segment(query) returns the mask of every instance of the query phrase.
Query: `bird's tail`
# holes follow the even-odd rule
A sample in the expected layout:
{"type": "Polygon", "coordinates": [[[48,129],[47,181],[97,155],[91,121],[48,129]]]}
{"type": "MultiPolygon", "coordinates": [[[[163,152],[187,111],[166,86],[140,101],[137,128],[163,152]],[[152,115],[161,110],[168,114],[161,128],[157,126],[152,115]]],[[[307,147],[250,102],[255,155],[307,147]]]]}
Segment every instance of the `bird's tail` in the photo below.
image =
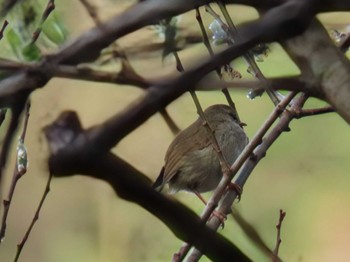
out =
{"type": "Polygon", "coordinates": [[[156,180],[152,186],[152,188],[153,188],[159,192],[161,192],[164,186],[164,182],[163,180],[164,176],[164,172],[165,168],[163,166],[162,168],[159,175],[156,180]]]}

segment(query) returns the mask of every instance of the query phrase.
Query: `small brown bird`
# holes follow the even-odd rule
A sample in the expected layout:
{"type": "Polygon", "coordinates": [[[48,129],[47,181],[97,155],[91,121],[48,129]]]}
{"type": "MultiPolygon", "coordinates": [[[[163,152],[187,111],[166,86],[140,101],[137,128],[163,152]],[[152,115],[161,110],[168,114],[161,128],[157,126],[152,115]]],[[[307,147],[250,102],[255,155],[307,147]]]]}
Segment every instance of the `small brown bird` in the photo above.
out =
{"type": "MultiPolygon", "coordinates": [[[[153,186],[157,190],[161,191],[166,183],[168,184],[170,193],[175,193],[180,190],[192,192],[196,194],[213,190],[216,188],[222,177],[222,171],[218,156],[212,145],[210,137],[202,119],[198,118],[195,122],[178,134],[168,148],[165,158],[165,164],[160,173],[153,186]]],[[[219,104],[208,107],[204,112],[207,121],[212,129],[224,157],[229,165],[232,165],[248,142],[248,138],[243,130],[237,117],[237,112],[229,106],[219,104]]]]}

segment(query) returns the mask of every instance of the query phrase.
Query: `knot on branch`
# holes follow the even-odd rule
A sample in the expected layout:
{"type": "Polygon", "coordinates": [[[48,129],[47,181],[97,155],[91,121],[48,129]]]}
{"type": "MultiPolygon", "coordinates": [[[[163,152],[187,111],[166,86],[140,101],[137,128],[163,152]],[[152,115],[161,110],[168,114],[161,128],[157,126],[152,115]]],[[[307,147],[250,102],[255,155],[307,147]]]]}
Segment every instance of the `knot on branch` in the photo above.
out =
{"type": "Polygon", "coordinates": [[[44,128],[44,132],[46,137],[47,138],[51,156],[50,157],[49,164],[51,172],[56,173],[64,174],[68,172],[70,174],[77,170],[72,170],[72,168],[75,169],[80,165],[76,163],[82,160],[84,154],[83,153],[82,147],[86,141],[85,134],[78,117],[75,111],[65,111],[60,115],[56,121],[49,125],[44,128]]]}
{"type": "Polygon", "coordinates": [[[76,138],[76,137],[80,135],[83,130],[79,119],[75,111],[66,111],[61,114],[57,120],[50,125],[45,127],[44,130],[46,136],[48,140],[51,154],[55,155],[62,149],[70,145],[76,138]]]}

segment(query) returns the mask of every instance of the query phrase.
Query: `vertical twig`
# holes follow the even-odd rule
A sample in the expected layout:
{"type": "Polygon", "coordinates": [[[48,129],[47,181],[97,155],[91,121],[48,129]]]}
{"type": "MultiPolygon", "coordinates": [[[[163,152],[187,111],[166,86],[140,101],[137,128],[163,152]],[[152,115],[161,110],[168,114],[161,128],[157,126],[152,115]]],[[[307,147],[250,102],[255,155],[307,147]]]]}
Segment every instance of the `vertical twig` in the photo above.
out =
{"type": "MultiPolygon", "coordinates": [[[[224,170],[222,170],[224,174],[228,175],[228,173],[230,166],[225,159],[225,158],[222,153],[219,145],[215,137],[215,135],[206,118],[197,96],[194,90],[189,90],[189,91],[196,106],[197,112],[203,122],[203,126],[207,129],[209,137],[210,137],[212,145],[215,151],[216,151],[219,158],[220,164],[223,169],[224,170]]],[[[174,56],[176,60],[176,64],[177,68],[180,72],[184,72],[184,68],[179,57],[177,52],[173,52],[174,56]]]]}
{"type": "MultiPolygon", "coordinates": [[[[204,45],[205,45],[211,57],[212,55],[213,57],[214,53],[209,40],[208,35],[204,26],[201,16],[199,8],[196,8],[196,18],[200,27],[203,38],[204,45]]],[[[227,88],[222,88],[222,91],[225,96],[227,101],[231,108],[236,112],[236,116],[241,126],[244,126],[245,124],[241,122],[238,112],[227,88]]],[[[222,75],[219,67],[218,69],[217,67],[216,72],[220,79],[222,78],[222,75]]]]}
{"type": "MultiPolygon", "coordinates": [[[[3,200],[4,209],[2,219],[0,231],[0,243],[2,242],[5,236],[6,228],[7,224],[6,223],[8,214],[12,200],[17,183],[20,178],[24,175],[25,171],[26,170],[19,170],[17,161],[16,161],[12,179],[10,188],[8,194],[7,199],[3,200]]],[[[24,143],[24,142],[27,129],[28,121],[30,114],[30,102],[28,101],[26,105],[26,111],[23,128],[21,135],[18,140],[24,143]]]]}
{"type": "Polygon", "coordinates": [[[33,218],[23,238],[19,244],[17,246],[17,251],[15,257],[14,262],[17,262],[21,253],[22,250],[31,232],[34,225],[39,218],[39,215],[44,202],[50,190],[50,186],[53,175],[54,174],[50,173],[44,192],[37,208],[33,218]]]}
{"type": "Polygon", "coordinates": [[[277,233],[276,245],[274,250],[273,255],[274,255],[272,261],[275,262],[280,261],[276,258],[278,258],[278,254],[280,245],[282,241],[281,238],[281,233],[282,223],[286,215],[286,211],[285,213],[282,209],[280,209],[279,216],[278,224],[276,225],[277,233]]]}
{"type": "MultiPolygon", "coordinates": [[[[231,45],[235,42],[234,38],[239,38],[239,35],[235,26],[227,10],[225,5],[218,0],[218,4],[229,26],[224,23],[220,17],[210,6],[211,5],[206,5],[206,9],[222,27],[222,28],[226,33],[230,40],[229,43],[231,45]]],[[[243,57],[247,64],[252,69],[254,73],[254,77],[258,79],[262,82],[267,93],[274,104],[276,105],[279,103],[282,96],[275,91],[271,88],[269,83],[262,73],[260,69],[257,65],[252,54],[248,52],[248,53],[244,54],[243,57]]]]}

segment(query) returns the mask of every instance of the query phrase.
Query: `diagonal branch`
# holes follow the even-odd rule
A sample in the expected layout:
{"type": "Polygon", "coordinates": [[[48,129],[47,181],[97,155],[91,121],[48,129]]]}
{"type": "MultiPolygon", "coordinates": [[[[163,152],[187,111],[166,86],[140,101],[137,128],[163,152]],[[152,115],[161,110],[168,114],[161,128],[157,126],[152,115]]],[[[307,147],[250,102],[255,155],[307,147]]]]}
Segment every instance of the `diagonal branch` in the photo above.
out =
{"type": "Polygon", "coordinates": [[[151,181],[144,175],[126,162],[110,153],[99,155],[89,155],[79,152],[75,156],[76,161],[72,169],[66,169],[63,173],[62,166],[67,167],[67,161],[62,148],[75,144],[74,140],[86,141],[86,137],[78,119],[74,112],[64,112],[56,122],[45,128],[45,134],[48,140],[52,156],[50,160],[50,171],[57,176],[70,176],[77,173],[104,180],[110,184],[118,195],[123,199],[137,203],[163,221],[173,232],[178,237],[193,244],[199,248],[214,260],[218,260],[223,261],[225,257],[231,261],[250,261],[247,257],[226,239],[210,230],[205,225],[201,223],[197,215],[192,211],[183,205],[172,199],[167,198],[151,188],[151,181]]]}
{"type": "Polygon", "coordinates": [[[37,221],[38,221],[41,210],[45,200],[47,196],[50,191],[50,186],[53,175],[51,173],[48,178],[44,192],[41,198],[38,206],[36,210],[33,218],[25,234],[20,242],[17,246],[17,251],[15,257],[14,262],[17,262],[25,245],[34,226],[37,221]]]}
{"type": "MultiPolygon", "coordinates": [[[[252,139],[238,157],[230,168],[230,175],[222,178],[219,184],[215,190],[203,212],[202,211],[201,219],[207,222],[211,215],[211,214],[218,205],[220,200],[226,189],[233,177],[238,171],[245,162],[249,161],[249,159],[253,153],[253,151],[261,142],[264,136],[276,120],[282,114],[284,110],[294,97],[297,94],[293,92],[287,96],[277,105],[268,118],[252,139]]],[[[223,201],[220,203],[225,203],[225,208],[219,209],[218,211],[224,214],[227,214],[231,212],[231,208],[233,201],[238,195],[236,191],[230,190],[228,194],[225,195],[223,201]],[[230,194],[235,195],[233,199],[226,200],[229,194],[230,194]]],[[[182,247],[180,251],[180,259],[185,257],[189,250],[190,250],[191,246],[187,244],[182,247]]],[[[200,257],[200,253],[198,250],[194,252],[192,258],[196,258],[200,257]]],[[[220,226],[216,224],[212,228],[216,230],[220,226]]],[[[239,183],[235,182],[242,188],[244,183],[239,183]]],[[[215,223],[219,221],[216,219],[215,223]]],[[[222,204],[219,205],[222,207],[222,204]]]]}
{"type": "Polygon", "coordinates": [[[100,51],[109,45],[117,39],[125,35],[145,26],[154,24],[163,19],[180,14],[195,8],[196,7],[211,2],[208,0],[170,0],[166,1],[160,0],[150,0],[140,2],[114,18],[103,24],[90,30],[75,41],[61,50],[58,54],[49,58],[48,61],[55,63],[76,64],[95,60],[100,55],[100,51]]]}
{"type": "MultiPolygon", "coordinates": [[[[266,152],[270,147],[283,132],[288,130],[289,123],[292,121],[296,114],[296,112],[300,111],[308,97],[302,93],[296,100],[294,100],[290,110],[284,110],[281,115],[278,123],[262,141],[262,142],[254,151],[247,160],[243,166],[240,172],[235,181],[236,184],[242,188],[251,174],[253,170],[259,162],[266,154],[266,152]]],[[[226,213],[230,210],[233,203],[239,196],[235,190],[229,190],[220,203],[218,208],[218,212],[222,212],[226,213]]],[[[214,230],[218,229],[221,223],[216,217],[212,217],[208,222],[208,226],[214,230]]],[[[194,250],[189,257],[189,261],[196,261],[200,258],[201,254],[198,250],[194,250]]],[[[224,178],[220,183],[217,189],[216,189],[212,198],[214,198],[219,191],[223,189],[224,178]]],[[[231,168],[232,169],[236,164],[237,160],[231,168]]],[[[293,96],[293,93],[288,96],[293,96]]]]}
{"type": "Polygon", "coordinates": [[[312,85],[317,81],[317,86],[316,87],[321,97],[329,102],[344,120],[350,123],[350,85],[350,63],[349,61],[334,44],[327,32],[318,20],[314,19],[306,31],[301,35],[289,40],[282,42],[283,46],[291,57],[301,67],[303,81],[312,85]]]}

